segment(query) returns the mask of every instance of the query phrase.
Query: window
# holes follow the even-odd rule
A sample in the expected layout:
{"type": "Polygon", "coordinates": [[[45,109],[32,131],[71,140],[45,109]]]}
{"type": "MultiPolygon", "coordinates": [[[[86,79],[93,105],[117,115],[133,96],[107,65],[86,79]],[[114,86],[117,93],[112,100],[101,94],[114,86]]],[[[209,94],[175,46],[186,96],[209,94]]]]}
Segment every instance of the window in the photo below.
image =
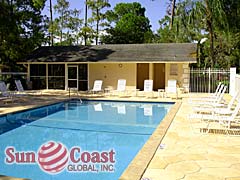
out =
{"type": "Polygon", "coordinates": [[[30,76],[39,76],[37,77],[42,76],[46,76],[46,65],[44,64],[31,64],[30,67],[30,76]]]}
{"type": "Polygon", "coordinates": [[[41,76],[43,77],[38,77],[34,76],[36,77],[30,77],[30,81],[32,82],[32,88],[33,90],[46,89],[46,77],[41,76]]]}
{"type": "Polygon", "coordinates": [[[64,89],[65,87],[65,65],[63,64],[49,64],[48,67],[48,88],[51,89],[64,89]]]}
{"type": "Polygon", "coordinates": [[[41,89],[46,89],[46,65],[44,64],[31,64],[30,67],[30,79],[32,82],[32,87],[34,90],[41,89]]]}
{"type": "Polygon", "coordinates": [[[63,64],[49,64],[48,67],[48,76],[63,76],[64,78],[65,74],[65,65],[63,64]]]}
{"type": "Polygon", "coordinates": [[[175,76],[179,75],[178,74],[178,65],[176,64],[170,64],[170,75],[175,76]]]}

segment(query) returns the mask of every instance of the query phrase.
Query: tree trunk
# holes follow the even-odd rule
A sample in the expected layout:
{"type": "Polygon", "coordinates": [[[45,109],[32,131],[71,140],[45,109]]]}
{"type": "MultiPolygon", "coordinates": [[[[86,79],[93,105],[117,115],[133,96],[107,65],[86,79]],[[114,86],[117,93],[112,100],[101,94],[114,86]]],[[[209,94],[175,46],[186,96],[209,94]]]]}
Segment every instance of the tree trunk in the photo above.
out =
{"type": "Polygon", "coordinates": [[[210,44],[210,57],[211,67],[213,67],[215,62],[214,53],[214,32],[212,22],[213,24],[212,20],[213,21],[211,8],[209,4],[209,1],[207,0],[205,0],[207,13],[207,28],[209,32],[210,44]]]}
{"type": "Polygon", "coordinates": [[[50,21],[51,27],[50,34],[51,46],[54,46],[54,42],[53,33],[53,26],[52,28],[53,24],[53,20],[52,7],[52,0],[50,0],[50,21]]]}
{"type": "Polygon", "coordinates": [[[99,10],[98,7],[96,11],[97,15],[96,28],[96,45],[98,45],[98,41],[99,29],[99,10]]]}
{"type": "Polygon", "coordinates": [[[171,15],[171,20],[169,28],[171,30],[173,26],[174,19],[175,13],[175,8],[176,0],[173,0],[172,2],[171,15]]]}
{"type": "Polygon", "coordinates": [[[85,26],[84,39],[84,45],[87,45],[87,34],[86,30],[87,24],[87,17],[88,19],[87,13],[88,9],[87,0],[85,0],[85,26]]]}

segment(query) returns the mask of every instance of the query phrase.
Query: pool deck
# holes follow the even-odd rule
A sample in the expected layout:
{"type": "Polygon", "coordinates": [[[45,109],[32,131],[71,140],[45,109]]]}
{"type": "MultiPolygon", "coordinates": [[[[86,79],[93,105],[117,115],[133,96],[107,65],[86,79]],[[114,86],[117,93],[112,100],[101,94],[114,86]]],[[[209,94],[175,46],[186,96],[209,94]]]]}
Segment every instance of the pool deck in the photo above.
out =
{"type": "MultiPolygon", "coordinates": [[[[179,179],[190,180],[240,180],[240,137],[236,135],[220,132],[204,133],[200,132],[200,128],[204,128],[205,124],[194,120],[192,121],[188,120],[188,115],[192,113],[192,109],[188,102],[188,95],[182,95],[182,98],[177,100],[168,98],[120,97],[122,98],[109,96],[101,97],[87,97],[90,98],[95,98],[105,100],[147,101],[161,102],[164,101],[177,101],[176,105],[168,114],[164,121],[166,133],[160,130],[156,130],[149,142],[145,144],[152,149],[148,151],[143,150],[139,153],[120,178],[122,180],[132,180],[136,179],[149,180],[175,180],[179,179]],[[149,164],[149,158],[143,156],[150,157],[151,160],[149,164]],[[155,143],[156,149],[152,147],[155,143]],[[134,171],[130,169],[135,167],[134,171]],[[138,159],[140,156],[140,161],[135,159],[138,159]],[[141,166],[145,163],[145,167],[141,166]],[[146,165],[148,165],[146,170],[146,165]]],[[[67,92],[61,91],[44,91],[42,95],[28,96],[14,99],[14,102],[10,102],[0,105],[0,114],[8,113],[43,105],[50,104],[54,102],[61,101],[69,98],[67,92]]],[[[201,94],[191,94],[191,96],[204,96],[201,94]]],[[[71,97],[79,97],[73,94],[71,97]]],[[[12,180],[15,178],[7,178],[12,180]]]]}

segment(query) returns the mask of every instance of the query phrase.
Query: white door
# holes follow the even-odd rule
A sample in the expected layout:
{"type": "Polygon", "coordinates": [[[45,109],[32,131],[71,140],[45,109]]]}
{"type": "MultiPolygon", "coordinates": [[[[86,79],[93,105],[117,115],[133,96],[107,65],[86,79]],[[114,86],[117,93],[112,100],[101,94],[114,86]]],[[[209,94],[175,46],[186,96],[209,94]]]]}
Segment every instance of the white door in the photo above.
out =
{"type": "Polygon", "coordinates": [[[69,66],[68,67],[68,88],[74,89],[78,90],[78,66],[76,65],[71,65],[69,66]]]}

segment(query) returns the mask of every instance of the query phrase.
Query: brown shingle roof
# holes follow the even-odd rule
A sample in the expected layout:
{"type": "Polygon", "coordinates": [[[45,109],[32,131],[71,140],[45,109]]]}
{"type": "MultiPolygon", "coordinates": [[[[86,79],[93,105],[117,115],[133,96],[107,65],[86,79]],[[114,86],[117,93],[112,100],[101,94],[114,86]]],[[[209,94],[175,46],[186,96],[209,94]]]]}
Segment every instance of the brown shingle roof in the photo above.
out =
{"type": "Polygon", "coordinates": [[[178,62],[196,62],[196,57],[197,45],[192,43],[162,43],[160,44],[122,44],[110,45],[84,46],[64,46],[46,47],[42,47],[37,49],[22,62],[167,62],[171,61],[178,62]]]}

